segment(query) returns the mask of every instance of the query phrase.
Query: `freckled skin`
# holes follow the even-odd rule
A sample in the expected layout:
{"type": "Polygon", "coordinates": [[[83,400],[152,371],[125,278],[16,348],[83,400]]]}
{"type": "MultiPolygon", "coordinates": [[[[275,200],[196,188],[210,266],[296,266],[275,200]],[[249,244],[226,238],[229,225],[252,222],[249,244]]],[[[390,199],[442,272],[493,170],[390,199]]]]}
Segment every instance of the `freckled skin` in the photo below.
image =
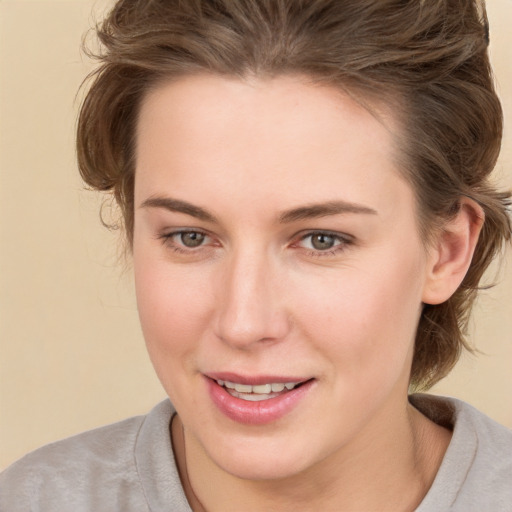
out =
{"type": "Polygon", "coordinates": [[[364,109],[335,89],[310,85],[298,77],[246,82],[204,75],[181,79],[152,91],[144,102],[138,123],[133,257],[140,317],[151,360],[185,427],[191,479],[200,490],[204,473],[221,488],[234,477],[264,481],[290,481],[313,470],[334,480],[367,468],[388,467],[402,440],[412,439],[411,426],[427,420],[411,415],[407,393],[414,338],[432,263],[423,246],[416,226],[414,193],[395,168],[390,132],[364,109]],[[204,373],[222,371],[246,375],[298,376],[315,379],[315,384],[292,412],[270,425],[250,426],[231,421],[216,408],[206,391],[204,373]],[[278,220],[282,211],[338,199],[373,209],[376,213],[343,213],[282,223],[278,220]],[[212,221],[158,207],[140,207],[145,200],[155,196],[176,198],[209,211],[216,219],[212,221]],[[181,231],[206,233],[198,245],[185,246],[191,235],[169,235],[181,231]],[[309,234],[321,231],[335,236],[322,245],[309,234]]]}

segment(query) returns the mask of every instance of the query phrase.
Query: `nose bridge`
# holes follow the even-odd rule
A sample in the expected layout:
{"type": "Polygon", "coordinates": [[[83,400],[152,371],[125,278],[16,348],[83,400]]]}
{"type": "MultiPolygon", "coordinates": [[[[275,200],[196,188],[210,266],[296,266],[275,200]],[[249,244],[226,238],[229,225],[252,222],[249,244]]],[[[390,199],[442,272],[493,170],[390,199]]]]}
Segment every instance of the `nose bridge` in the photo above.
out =
{"type": "Polygon", "coordinates": [[[233,252],[226,262],[220,285],[221,290],[218,307],[218,335],[223,341],[239,348],[248,348],[261,341],[279,340],[285,335],[288,328],[286,314],[276,283],[277,273],[276,264],[269,253],[261,248],[246,246],[233,252]]]}

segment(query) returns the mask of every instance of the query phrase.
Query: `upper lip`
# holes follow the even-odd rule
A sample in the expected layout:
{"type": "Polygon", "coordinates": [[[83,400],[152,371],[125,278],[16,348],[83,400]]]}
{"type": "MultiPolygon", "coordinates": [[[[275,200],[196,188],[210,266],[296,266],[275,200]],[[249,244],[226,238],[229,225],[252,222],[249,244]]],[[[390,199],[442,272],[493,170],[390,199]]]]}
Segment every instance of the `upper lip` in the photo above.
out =
{"type": "Polygon", "coordinates": [[[219,380],[254,386],[272,383],[302,383],[311,379],[307,377],[268,375],[255,375],[251,376],[238,374],[230,372],[209,372],[203,374],[207,377],[214,380],[219,380]]]}

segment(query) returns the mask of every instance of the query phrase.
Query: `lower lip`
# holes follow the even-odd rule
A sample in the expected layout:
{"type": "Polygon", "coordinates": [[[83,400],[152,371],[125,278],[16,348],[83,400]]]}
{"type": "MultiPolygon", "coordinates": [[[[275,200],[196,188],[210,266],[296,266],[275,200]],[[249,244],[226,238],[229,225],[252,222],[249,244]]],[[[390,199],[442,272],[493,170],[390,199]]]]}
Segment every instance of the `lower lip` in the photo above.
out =
{"type": "Polygon", "coordinates": [[[226,389],[210,378],[206,378],[209,393],[213,402],[224,415],[236,422],[248,425],[263,425],[276,421],[286,415],[293,410],[311,389],[314,381],[313,379],[295,388],[276,397],[265,400],[253,402],[234,397],[227,392],[226,389]]]}

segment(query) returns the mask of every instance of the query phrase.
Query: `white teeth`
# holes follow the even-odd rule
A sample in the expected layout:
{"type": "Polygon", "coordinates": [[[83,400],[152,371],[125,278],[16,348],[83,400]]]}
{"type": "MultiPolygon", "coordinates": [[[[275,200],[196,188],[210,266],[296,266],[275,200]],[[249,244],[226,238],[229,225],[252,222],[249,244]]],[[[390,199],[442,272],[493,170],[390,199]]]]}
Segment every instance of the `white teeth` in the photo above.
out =
{"type": "Polygon", "coordinates": [[[251,393],[253,389],[254,388],[250,385],[248,385],[240,384],[236,383],[234,387],[235,390],[240,393],[251,393]]]}
{"type": "MultiPolygon", "coordinates": [[[[223,386],[228,389],[236,391],[238,393],[250,394],[267,395],[271,393],[277,393],[282,392],[285,388],[290,391],[300,383],[295,382],[281,383],[271,383],[259,385],[254,386],[230,382],[230,381],[217,380],[216,382],[221,386],[223,386]]],[[[258,400],[255,397],[254,400],[258,400]]]]}
{"type": "Polygon", "coordinates": [[[252,387],[252,391],[253,393],[262,394],[268,394],[272,392],[272,385],[270,384],[266,384],[262,385],[257,385],[252,387]]]}

